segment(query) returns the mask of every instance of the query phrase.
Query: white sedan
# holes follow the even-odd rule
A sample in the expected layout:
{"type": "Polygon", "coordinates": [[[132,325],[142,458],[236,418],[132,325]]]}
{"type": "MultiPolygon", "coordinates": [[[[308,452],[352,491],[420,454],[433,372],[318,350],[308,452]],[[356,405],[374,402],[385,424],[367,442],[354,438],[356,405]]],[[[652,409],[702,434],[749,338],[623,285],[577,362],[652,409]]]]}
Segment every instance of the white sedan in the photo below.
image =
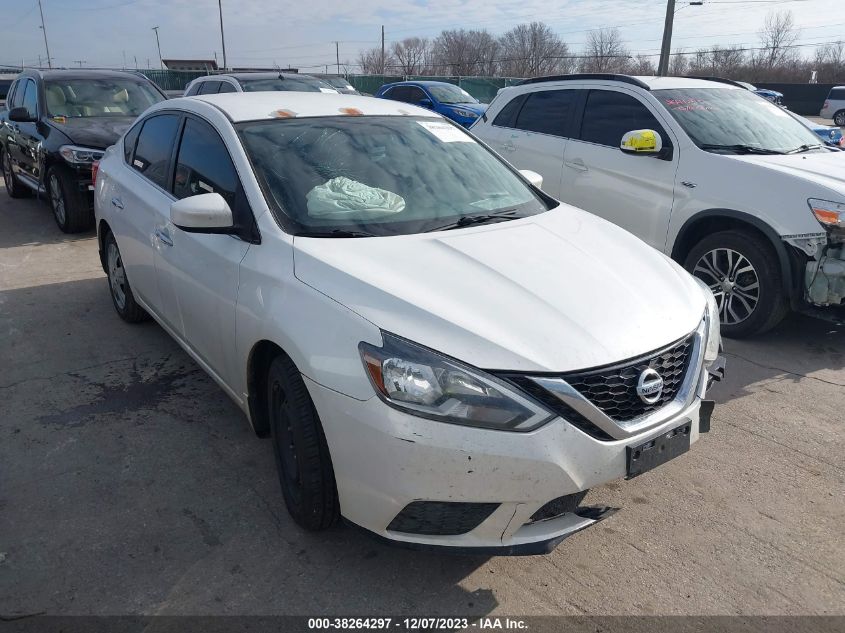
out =
{"type": "Polygon", "coordinates": [[[154,317],[243,409],[258,436],[272,436],[284,500],[296,523],[309,530],[325,529],[341,517],[391,542],[491,552],[528,553],[547,551],[563,538],[608,516],[609,509],[580,506],[584,490],[611,479],[636,476],[685,452],[709,426],[710,403],[703,404],[709,379],[720,368],[718,316],[712,295],[678,266],[625,231],[541,193],[536,174],[520,174],[465,131],[429,111],[399,102],[342,95],[260,93],[212,95],[170,100],[150,108],[100,162],[96,182],[96,214],[101,254],[116,312],[128,322],[154,317]]]}

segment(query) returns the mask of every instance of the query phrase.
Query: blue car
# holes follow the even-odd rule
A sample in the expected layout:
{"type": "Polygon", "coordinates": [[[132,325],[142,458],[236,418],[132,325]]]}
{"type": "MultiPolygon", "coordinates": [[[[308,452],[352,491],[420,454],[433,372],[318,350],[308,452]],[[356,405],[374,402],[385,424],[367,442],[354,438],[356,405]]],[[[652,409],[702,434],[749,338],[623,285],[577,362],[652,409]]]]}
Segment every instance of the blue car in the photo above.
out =
{"type": "Polygon", "coordinates": [[[376,97],[404,102],[430,109],[448,118],[465,127],[472,125],[487,109],[487,105],[481,103],[467,92],[454,84],[436,81],[406,81],[387,84],[383,85],[376,93],[376,97]]]}
{"type": "Polygon", "coordinates": [[[830,126],[819,124],[796,114],[790,112],[789,114],[803,125],[818,135],[825,145],[841,149],[845,149],[845,138],[840,128],[835,126],[830,126]]]}

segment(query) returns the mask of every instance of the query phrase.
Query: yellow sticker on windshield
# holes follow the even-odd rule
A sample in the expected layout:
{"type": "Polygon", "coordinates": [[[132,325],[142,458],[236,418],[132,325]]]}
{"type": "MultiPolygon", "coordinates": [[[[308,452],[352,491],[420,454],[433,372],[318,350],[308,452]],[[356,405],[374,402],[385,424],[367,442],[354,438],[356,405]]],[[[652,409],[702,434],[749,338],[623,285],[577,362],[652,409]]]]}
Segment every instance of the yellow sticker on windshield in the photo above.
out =
{"type": "Polygon", "coordinates": [[[67,117],[66,117],[62,115],[52,116],[52,120],[57,123],[61,124],[65,124],[67,121],[67,117]]]}

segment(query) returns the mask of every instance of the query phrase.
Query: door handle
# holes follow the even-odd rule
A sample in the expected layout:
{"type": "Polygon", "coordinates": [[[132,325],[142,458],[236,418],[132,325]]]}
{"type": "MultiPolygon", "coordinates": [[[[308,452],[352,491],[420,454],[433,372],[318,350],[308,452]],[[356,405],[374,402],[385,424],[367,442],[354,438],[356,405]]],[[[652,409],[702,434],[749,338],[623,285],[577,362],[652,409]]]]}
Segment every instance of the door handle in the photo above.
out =
{"type": "Polygon", "coordinates": [[[173,242],[171,237],[167,229],[157,228],[155,234],[158,240],[163,244],[167,246],[173,246],[173,242]]]}
{"type": "Polygon", "coordinates": [[[118,209],[119,209],[123,210],[124,206],[120,198],[114,196],[111,200],[111,204],[118,209]]]}
{"type": "Polygon", "coordinates": [[[585,172],[589,170],[589,169],[583,161],[582,159],[576,159],[572,161],[565,161],[565,165],[570,168],[580,171],[585,172]]]}

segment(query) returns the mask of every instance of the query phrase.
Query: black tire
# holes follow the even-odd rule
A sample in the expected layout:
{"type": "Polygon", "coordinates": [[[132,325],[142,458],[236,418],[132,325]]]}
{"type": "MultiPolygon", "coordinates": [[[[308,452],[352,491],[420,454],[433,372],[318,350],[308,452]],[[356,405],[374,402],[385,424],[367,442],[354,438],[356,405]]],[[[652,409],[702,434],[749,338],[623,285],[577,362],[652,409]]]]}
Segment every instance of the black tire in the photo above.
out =
{"type": "Polygon", "coordinates": [[[784,291],[781,269],[776,253],[770,243],[763,237],[750,231],[738,229],[719,232],[706,236],[692,248],[684,263],[685,268],[713,289],[720,309],[722,335],[731,338],[742,338],[766,332],[779,324],[789,311],[788,299],[784,291]]]}
{"type": "Polygon", "coordinates": [[[2,153],[2,168],[5,187],[8,195],[12,198],[23,198],[31,196],[33,190],[20,183],[12,171],[11,161],[11,157],[8,149],[4,149],[2,153]]]}
{"type": "Polygon", "coordinates": [[[94,217],[87,196],[80,190],[77,182],[73,175],[65,166],[55,165],[48,169],[46,179],[48,200],[56,222],[60,229],[66,233],[76,233],[87,230],[93,226],[94,217]]]}
{"type": "Polygon", "coordinates": [[[267,400],[274,454],[286,507],[296,523],[306,530],[313,531],[324,530],[336,523],[339,517],[339,504],[332,463],[320,420],[300,374],[293,362],[284,354],[273,359],[268,372],[267,387],[267,400]]]}
{"type": "Polygon", "coordinates": [[[104,256],[106,264],[106,271],[109,284],[110,293],[114,307],[120,318],[129,323],[136,323],[149,320],[150,316],[136,301],[124,269],[120,252],[113,234],[108,232],[104,241],[104,256]]]}

